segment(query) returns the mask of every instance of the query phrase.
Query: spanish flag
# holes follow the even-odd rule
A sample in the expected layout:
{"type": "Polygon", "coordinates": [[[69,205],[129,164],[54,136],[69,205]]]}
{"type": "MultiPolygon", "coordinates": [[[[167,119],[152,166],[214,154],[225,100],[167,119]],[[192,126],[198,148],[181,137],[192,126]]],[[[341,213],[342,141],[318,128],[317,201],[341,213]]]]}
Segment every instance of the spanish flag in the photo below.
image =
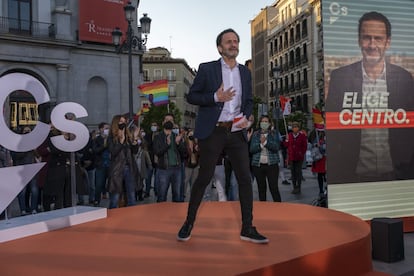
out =
{"type": "Polygon", "coordinates": [[[324,129],[324,120],[322,115],[322,111],[316,108],[312,108],[312,113],[314,125],[316,129],[324,129]]]}
{"type": "Polygon", "coordinates": [[[156,106],[165,105],[169,103],[168,94],[168,80],[160,80],[155,82],[143,84],[137,87],[141,90],[142,94],[146,95],[151,103],[156,106]]]}

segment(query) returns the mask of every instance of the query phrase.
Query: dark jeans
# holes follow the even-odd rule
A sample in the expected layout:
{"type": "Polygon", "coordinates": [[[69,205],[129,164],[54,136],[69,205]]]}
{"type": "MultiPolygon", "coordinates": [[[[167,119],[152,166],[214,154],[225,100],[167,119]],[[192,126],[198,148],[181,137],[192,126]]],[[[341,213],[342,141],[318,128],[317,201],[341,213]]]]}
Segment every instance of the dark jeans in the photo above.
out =
{"type": "MultiPolygon", "coordinates": [[[[124,187],[124,191],[126,195],[127,202],[127,206],[132,206],[136,205],[135,186],[135,179],[133,176],[129,166],[125,166],[123,170],[124,187]]],[[[117,208],[119,203],[120,193],[110,193],[110,196],[109,209],[116,208],[117,208]]]]}
{"type": "Polygon", "coordinates": [[[278,164],[270,165],[264,164],[260,164],[260,167],[253,166],[253,172],[257,182],[258,187],[259,199],[261,201],[266,201],[267,184],[268,183],[269,189],[273,199],[273,201],[277,202],[281,202],[281,198],[278,187],[278,182],[279,168],[278,164]]]}
{"type": "Polygon", "coordinates": [[[171,184],[172,194],[172,202],[183,202],[181,195],[181,184],[182,182],[181,167],[180,165],[176,167],[171,167],[167,169],[163,169],[157,168],[158,178],[158,187],[157,202],[166,202],[169,188],[171,184]]]}
{"type": "Polygon", "coordinates": [[[95,173],[95,202],[99,205],[101,200],[102,192],[103,194],[106,189],[106,183],[108,178],[108,174],[109,168],[107,167],[102,167],[100,168],[96,168],[95,173]]]}
{"type": "Polygon", "coordinates": [[[291,164],[291,174],[293,186],[294,187],[298,186],[300,188],[302,180],[302,165],[303,161],[302,160],[300,161],[292,161],[291,164]]]}
{"type": "Polygon", "coordinates": [[[207,138],[199,141],[200,154],[199,165],[200,163],[199,174],[192,187],[187,216],[187,222],[193,224],[195,220],[198,209],[203,197],[205,190],[213,176],[218,158],[224,150],[230,161],[234,170],[239,187],[239,196],[241,208],[243,228],[252,226],[252,217],[253,197],[250,172],[249,164],[248,145],[242,131],[231,133],[229,129],[222,127],[216,127],[211,135],[207,138]]]}
{"type": "Polygon", "coordinates": [[[324,184],[326,173],[318,173],[317,176],[319,189],[319,193],[324,193],[324,184]]]}

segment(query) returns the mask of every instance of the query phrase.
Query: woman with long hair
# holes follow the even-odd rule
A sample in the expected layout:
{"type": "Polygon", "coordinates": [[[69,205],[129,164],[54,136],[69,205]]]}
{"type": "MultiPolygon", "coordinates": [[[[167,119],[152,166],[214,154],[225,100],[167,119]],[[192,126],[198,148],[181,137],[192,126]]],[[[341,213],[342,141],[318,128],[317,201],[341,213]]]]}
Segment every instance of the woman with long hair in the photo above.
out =
{"type": "Polygon", "coordinates": [[[109,172],[108,187],[108,191],[110,194],[110,199],[109,208],[116,208],[121,194],[125,192],[127,201],[127,206],[132,206],[136,204],[135,189],[137,176],[137,167],[133,155],[137,153],[138,149],[138,136],[139,128],[134,129],[136,130],[132,134],[127,126],[127,118],[122,115],[115,115],[112,120],[110,132],[108,139],[108,145],[111,161],[109,172]]]}

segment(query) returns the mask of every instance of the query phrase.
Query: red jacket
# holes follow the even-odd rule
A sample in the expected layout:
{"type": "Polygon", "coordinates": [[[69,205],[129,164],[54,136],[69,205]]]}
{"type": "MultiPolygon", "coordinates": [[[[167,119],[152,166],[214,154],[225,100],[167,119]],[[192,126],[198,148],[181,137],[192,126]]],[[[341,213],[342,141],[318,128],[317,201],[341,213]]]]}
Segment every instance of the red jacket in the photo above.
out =
{"type": "Polygon", "coordinates": [[[304,160],[307,148],[307,138],[303,133],[299,132],[297,137],[295,139],[293,134],[291,131],[288,136],[288,141],[284,143],[288,150],[288,161],[302,161],[304,160]]]}

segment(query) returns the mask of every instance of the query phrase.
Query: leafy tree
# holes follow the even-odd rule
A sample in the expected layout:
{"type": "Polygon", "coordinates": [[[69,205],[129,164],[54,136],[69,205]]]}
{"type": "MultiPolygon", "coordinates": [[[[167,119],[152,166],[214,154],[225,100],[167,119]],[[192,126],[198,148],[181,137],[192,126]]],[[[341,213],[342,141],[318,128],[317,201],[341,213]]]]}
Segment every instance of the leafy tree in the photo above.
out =
{"type": "MultiPolygon", "coordinates": [[[[301,128],[306,129],[307,120],[306,115],[306,114],[301,111],[296,111],[289,114],[291,115],[285,116],[286,125],[288,125],[286,127],[292,123],[293,122],[298,122],[301,126],[301,128]]],[[[284,123],[283,118],[279,120],[279,131],[280,131],[282,135],[286,134],[285,121],[284,123]]]]}
{"type": "Polygon", "coordinates": [[[260,97],[254,96],[253,99],[253,111],[254,119],[253,128],[255,128],[255,126],[256,126],[259,119],[258,116],[258,104],[259,104],[263,103],[262,99],[260,97]]]}
{"type": "Polygon", "coordinates": [[[170,102],[169,105],[157,106],[152,105],[147,113],[140,115],[144,118],[141,122],[141,126],[145,131],[149,133],[152,121],[153,122],[155,122],[161,127],[165,115],[169,113],[173,114],[175,119],[175,124],[176,122],[179,126],[181,122],[182,113],[181,112],[173,102],[170,102]]]}

